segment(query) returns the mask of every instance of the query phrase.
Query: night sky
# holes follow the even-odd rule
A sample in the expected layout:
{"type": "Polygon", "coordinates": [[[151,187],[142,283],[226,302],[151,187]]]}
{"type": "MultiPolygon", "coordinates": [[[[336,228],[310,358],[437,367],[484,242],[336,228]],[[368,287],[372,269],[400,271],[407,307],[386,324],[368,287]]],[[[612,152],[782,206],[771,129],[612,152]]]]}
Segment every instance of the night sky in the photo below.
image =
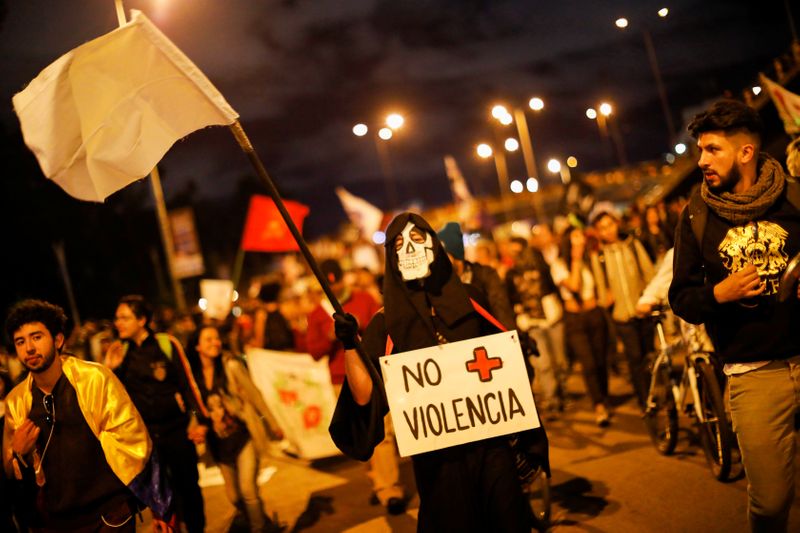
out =
{"type": "MultiPolygon", "coordinates": [[[[613,103],[629,161],[661,158],[678,139],[669,139],[644,44],[642,30],[650,31],[667,90],[671,114],[679,130],[698,107],[728,90],[738,95],[776,57],[788,50],[792,35],[785,6],[790,3],[796,19],[800,20],[798,2],[704,0],[653,1],[411,0],[127,0],[125,9],[140,9],[200,67],[240,114],[242,123],[283,194],[312,206],[306,232],[316,236],[345,218],[333,190],[340,185],[380,206],[387,206],[384,183],[372,139],[355,137],[350,130],[357,121],[376,126],[389,111],[403,113],[407,123],[388,146],[400,204],[438,205],[451,199],[441,157],[452,153],[475,194],[497,193],[495,167],[474,157],[475,144],[493,139],[488,113],[493,104],[524,105],[532,95],[545,99],[545,110],[528,118],[539,165],[551,157],[577,156],[582,171],[606,167],[613,162],[594,122],[585,118],[585,110],[605,99],[613,103]],[[631,21],[625,32],[615,27],[614,21],[622,15],[631,21]],[[657,10],[666,6],[670,11],[667,18],[658,18],[657,10]]],[[[61,54],[116,27],[114,0],[0,1],[0,121],[6,138],[19,143],[19,130],[10,97],[61,54]]],[[[212,128],[192,135],[172,148],[161,164],[168,205],[188,197],[196,205],[241,194],[243,178],[253,173],[226,128],[212,128]]],[[[110,198],[108,208],[138,202],[149,203],[149,184],[140,182],[110,198]]],[[[18,166],[29,171],[4,176],[3,202],[22,202],[11,198],[8,180],[45,180],[30,162],[18,166]]],[[[48,209],[36,195],[24,199],[28,214],[48,209]]],[[[521,154],[510,159],[512,178],[523,173],[521,154]]],[[[41,240],[50,239],[48,226],[42,226],[41,240]]],[[[75,199],[60,202],[67,213],[75,199]]],[[[229,236],[234,248],[239,234],[229,236]]],[[[23,261],[11,270],[26,268],[23,261]]]]}

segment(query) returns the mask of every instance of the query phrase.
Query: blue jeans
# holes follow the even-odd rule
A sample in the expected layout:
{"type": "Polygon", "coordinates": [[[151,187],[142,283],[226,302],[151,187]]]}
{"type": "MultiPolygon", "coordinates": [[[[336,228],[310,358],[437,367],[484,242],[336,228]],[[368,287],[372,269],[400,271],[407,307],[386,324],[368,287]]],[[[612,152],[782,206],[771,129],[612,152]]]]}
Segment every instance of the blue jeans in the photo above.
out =
{"type": "Polygon", "coordinates": [[[758,369],[729,377],[730,405],[733,427],[736,432],[748,482],[748,514],[751,530],[755,532],[785,532],[794,495],[795,456],[796,440],[794,425],[795,414],[800,408],[800,355],[787,360],[775,361],[758,369]]]}
{"type": "Polygon", "coordinates": [[[235,465],[219,464],[225,484],[226,495],[231,503],[238,508],[240,502],[242,503],[246,512],[251,531],[262,531],[266,523],[266,519],[263,509],[262,502],[259,495],[257,483],[259,460],[251,439],[239,453],[235,465]]]}

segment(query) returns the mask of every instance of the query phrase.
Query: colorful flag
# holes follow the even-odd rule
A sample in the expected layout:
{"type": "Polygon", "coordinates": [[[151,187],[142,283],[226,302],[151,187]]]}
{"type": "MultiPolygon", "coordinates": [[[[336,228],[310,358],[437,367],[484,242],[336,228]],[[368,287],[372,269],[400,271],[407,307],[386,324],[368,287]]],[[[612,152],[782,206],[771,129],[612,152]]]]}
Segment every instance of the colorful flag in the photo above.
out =
{"type": "Polygon", "coordinates": [[[382,224],[384,216],[383,212],[377,207],[365,200],[352,194],[342,187],[337,187],[336,192],[349,219],[360,231],[363,237],[371,239],[374,233],[382,228],[382,224]]]}
{"type": "MultiPolygon", "coordinates": [[[[241,248],[245,251],[272,252],[295,251],[300,249],[273,200],[267,196],[253,195],[251,199],[242,239],[241,248]]],[[[302,232],[303,222],[309,211],[308,207],[297,202],[286,200],[282,201],[295,225],[302,232]]]]}
{"type": "Polygon", "coordinates": [[[445,167],[453,196],[454,203],[459,204],[471,201],[472,197],[465,180],[455,160],[452,156],[448,155],[444,157],[445,167]]]}
{"type": "Polygon", "coordinates": [[[133,18],[128,24],[72,50],[47,67],[22,91],[12,98],[26,145],[34,152],[45,175],[58,184],[70,195],[81,200],[100,201],[149,173],[177,140],[203,127],[232,124],[239,116],[200,70],[140,12],[133,11],[133,18]]]}
{"type": "Polygon", "coordinates": [[[783,122],[786,133],[790,135],[795,135],[800,134],[800,96],[787,90],[780,85],[774,82],[765,76],[761,74],[761,80],[770,95],[775,106],[783,122]]]}

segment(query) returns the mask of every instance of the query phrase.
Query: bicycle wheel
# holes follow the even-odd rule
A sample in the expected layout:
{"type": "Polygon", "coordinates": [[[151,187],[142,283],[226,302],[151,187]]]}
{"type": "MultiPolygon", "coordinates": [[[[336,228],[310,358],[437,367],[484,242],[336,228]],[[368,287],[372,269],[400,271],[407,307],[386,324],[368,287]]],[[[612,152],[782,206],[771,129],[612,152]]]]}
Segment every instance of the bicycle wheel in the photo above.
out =
{"type": "Polygon", "coordinates": [[[731,445],[732,433],[726,414],[718,380],[712,365],[702,360],[697,362],[696,367],[698,371],[697,378],[697,384],[701,408],[704,420],[697,420],[701,443],[703,447],[709,467],[717,480],[723,481],[727,480],[731,467],[731,445]]]}
{"type": "Polygon", "coordinates": [[[550,481],[543,469],[539,468],[538,472],[534,476],[526,491],[533,516],[533,527],[538,531],[543,532],[548,530],[550,526],[551,506],[551,502],[550,481]]]}
{"type": "Polygon", "coordinates": [[[678,432],[678,414],[672,390],[672,381],[669,374],[669,367],[661,366],[652,370],[650,391],[644,417],[645,423],[652,441],[659,453],[666,455],[672,454],[677,444],[678,432]]]}

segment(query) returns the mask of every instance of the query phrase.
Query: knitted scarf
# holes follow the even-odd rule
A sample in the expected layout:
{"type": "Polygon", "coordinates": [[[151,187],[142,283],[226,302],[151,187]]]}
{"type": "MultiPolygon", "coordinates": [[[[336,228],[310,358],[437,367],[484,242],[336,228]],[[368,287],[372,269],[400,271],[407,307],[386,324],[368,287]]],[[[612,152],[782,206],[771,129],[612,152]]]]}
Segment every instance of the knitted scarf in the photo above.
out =
{"type": "Polygon", "coordinates": [[[720,217],[736,225],[743,225],[761,216],[773,205],[785,188],[786,177],[780,163],[767,154],[762,152],[759,156],[758,166],[759,172],[756,183],[747,190],[741,193],[725,192],[718,194],[710,190],[707,184],[704,180],[701,187],[702,198],[711,210],[720,217]]]}

